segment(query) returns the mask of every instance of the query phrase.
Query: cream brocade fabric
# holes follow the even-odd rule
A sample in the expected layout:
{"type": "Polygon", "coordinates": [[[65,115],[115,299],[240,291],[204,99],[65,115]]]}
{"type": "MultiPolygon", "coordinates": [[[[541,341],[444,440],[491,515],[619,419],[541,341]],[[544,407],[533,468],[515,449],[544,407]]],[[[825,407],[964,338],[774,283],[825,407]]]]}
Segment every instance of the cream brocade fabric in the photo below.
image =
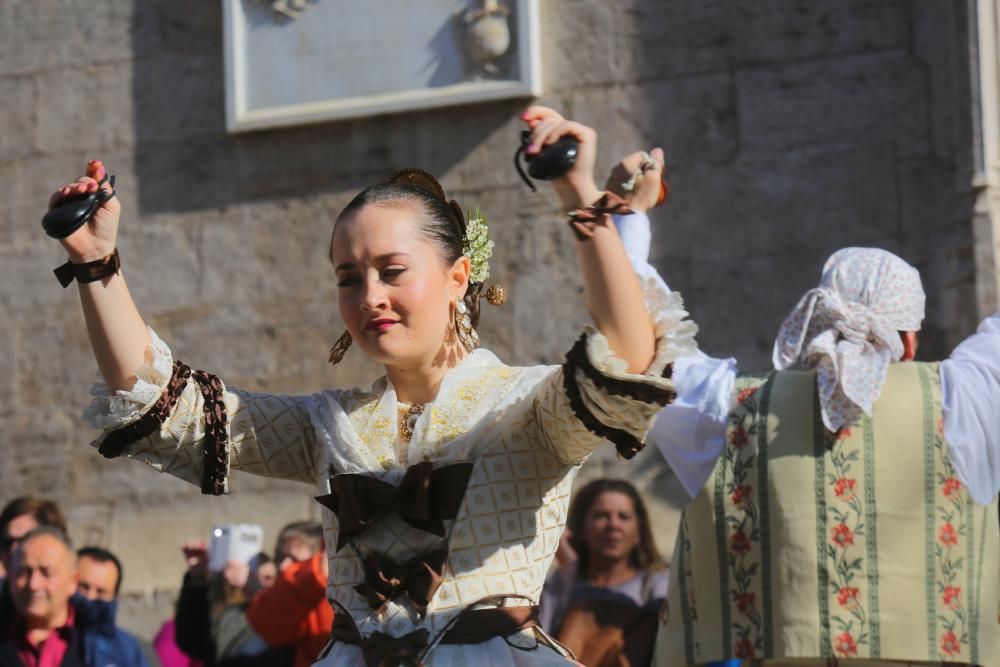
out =
{"type": "MultiPolygon", "coordinates": [[[[307,396],[276,396],[226,389],[230,433],[230,467],[259,475],[315,483],[319,495],[330,493],[329,473],[364,473],[397,486],[409,465],[429,460],[437,467],[452,463],[475,462],[464,499],[455,520],[446,522],[445,538],[415,529],[392,513],[329,557],[328,596],[349,611],[363,636],[379,630],[398,637],[421,627],[435,635],[465,607],[489,595],[513,594],[536,602],[565,524],[572,483],[581,462],[605,440],[587,430],[574,413],[564,389],[564,366],[509,367],[490,352],[479,348],[447,375],[435,401],[426,405],[407,447],[402,449],[397,431],[397,399],[391,384],[382,378],[369,390],[330,390],[307,396]],[[444,546],[450,551],[443,582],[422,617],[404,595],[373,611],[354,587],[363,582],[363,555],[374,552],[400,562],[444,546]]],[[[586,357],[599,375],[658,392],[674,389],[671,381],[660,376],[668,364],[679,355],[693,353],[695,326],[686,320],[681,298],[651,282],[644,285],[658,335],[656,359],[645,375],[626,374],[624,361],[614,357],[601,333],[587,331],[586,357]]],[[[202,396],[191,382],[158,433],[129,447],[126,455],[197,485],[202,477],[202,396]]],[[[132,422],[153,405],[168,380],[172,361],[170,351],[154,333],[147,366],[140,370],[140,382],[132,392],[111,397],[99,385],[88,413],[91,423],[107,431],[132,422]]],[[[538,650],[533,630],[513,637],[497,638],[481,644],[439,646],[429,655],[428,666],[564,664],[564,659],[548,649],[538,650]]],[[[660,406],[607,391],[578,369],[575,376],[584,405],[605,426],[624,431],[643,441],[660,406]]],[[[359,648],[337,642],[322,664],[359,665],[359,648]]],[[[337,515],[322,509],[327,545],[337,545],[337,515]]]]}

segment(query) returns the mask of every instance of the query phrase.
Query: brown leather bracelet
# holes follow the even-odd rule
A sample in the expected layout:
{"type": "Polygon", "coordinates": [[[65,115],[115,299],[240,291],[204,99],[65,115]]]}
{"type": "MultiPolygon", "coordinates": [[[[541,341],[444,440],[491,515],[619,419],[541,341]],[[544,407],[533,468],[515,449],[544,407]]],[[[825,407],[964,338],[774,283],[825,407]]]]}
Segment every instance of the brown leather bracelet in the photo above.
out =
{"type": "Polygon", "coordinates": [[[80,264],[68,262],[54,269],[54,273],[63,288],[68,287],[74,279],[82,283],[94,282],[119,273],[121,264],[118,249],[116,248],[112,253],[98,260],[80,264]]]}

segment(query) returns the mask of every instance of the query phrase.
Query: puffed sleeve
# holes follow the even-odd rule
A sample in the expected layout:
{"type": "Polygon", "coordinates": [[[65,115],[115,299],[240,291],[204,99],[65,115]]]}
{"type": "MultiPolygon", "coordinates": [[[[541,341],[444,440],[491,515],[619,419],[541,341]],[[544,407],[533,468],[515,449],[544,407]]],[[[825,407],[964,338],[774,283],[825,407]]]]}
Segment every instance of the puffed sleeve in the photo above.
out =
{"type": "Polygon", "coordinates": [[[643,374],[627,373],[627,363],[616,356],[605,337],[596,329],[588,328],[566,356],[566,361],[558,371],[545,379],[535,399],[536,420],[543,433],[542,444],[564,463],[578,463],[605,441],[612,442],[624,458],[631,458],[644,447],[646,436],[658,412],[676,397],[674,382],[670,379],[672,362],[680,356],[694,354],[698,348],[695,339],[697,326],[688,319],[680,294],[669,290],[652,266],[633,263],[641,284],[647,309],[654,323],[656,344],[654,360],[643,374]]]}
{"type": "Polygon", "coordinates": [[[944,431],[952,462],[957,474],[977,504],[988,505],[1000,491],[1000,389],[1000,311],[982,322],[976,334],[962,342],[940,366],[942,393],[944,431]]]}
{"type": "Polygon", "coordinates": [[[229,389],[215,376],[203,371],[195,371],[173,358],[169,347],[150,329],[151,343],[146,352],[146,364],[137,370],[138,380],[131,390],[111,394],[102,382],[91,389],[92,401],[84,413],[85,420],[103,433],[92,443],[107,458],[123,456],[145,462],[160,472],[168,473],[201,487],[203,493],[217,495],[229,492],[229,470],[236,469],[263,476],[314,483],[322,455],[309,419],[309,404],[313,397],[262,394],[229,389]]]}

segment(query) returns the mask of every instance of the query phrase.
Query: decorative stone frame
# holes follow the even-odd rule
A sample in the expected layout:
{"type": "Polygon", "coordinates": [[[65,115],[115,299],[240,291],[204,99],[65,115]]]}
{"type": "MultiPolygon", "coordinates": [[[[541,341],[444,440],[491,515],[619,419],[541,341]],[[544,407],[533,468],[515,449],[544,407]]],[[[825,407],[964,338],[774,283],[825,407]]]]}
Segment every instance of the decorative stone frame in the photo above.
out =
{"type": "MultiPolygon", "coordinates": [[[[432,87],[425,86],[317,100],[293,99],[280,104],[254,105],[251,101],[254,85],[282,84],[279,70],[275,69],[255,75],[249,62],[255,54],[249,52],[255,45],[254,29],[262,26],[261,11],[270,11],[267,4],[258,0],[222,0],[224,25],[226,116],[227,131],[233,133],[335,120],[508,99],[538,97],[542,90],[539,38],[539,0],[504,0],[511,11],[509,22],[511,39],[509,60],[513,77],[469,79],[432,87]],[[248,25],[252,13],[257,25],[248,25]]],[[[322,20],[321,8],[326,0],[315,0],[297,21],[273,14],[273,22],[297,37],[310,27],[299,27],[313,20],[322,20]]],[[[338,32],[366,29],[375,33],[374,21],[380,20],[376,1],[354,4],[365,8],[373,16],[373,23],[361,28],[355,25],[328,26],[330,31],[322,36],[334,44],[338,32]]],[[[444,8],[455,9],[455,1],[420,0],[420,2],[396,3],[405,12],[424,13],[444,8]]],[[[387,48],[391,51],[394,42],[387,40],[372,46],[372,53],[387,48]]],[[[452,14],[444,14],[442,18],[442,33],[449,23],[462,20],[452,14]]],[[[397,25],[406,25],[407,16],[394,15],[391,20],[397,25]]],[[[470,8],[478,7],[479,2],[469,1],[470,8]]],[[[453,48],[456,40],[453,36],[447,44],[453,48]]],[[[309,62],[298,62],[296,66],[307,67],[309,62]]]]}

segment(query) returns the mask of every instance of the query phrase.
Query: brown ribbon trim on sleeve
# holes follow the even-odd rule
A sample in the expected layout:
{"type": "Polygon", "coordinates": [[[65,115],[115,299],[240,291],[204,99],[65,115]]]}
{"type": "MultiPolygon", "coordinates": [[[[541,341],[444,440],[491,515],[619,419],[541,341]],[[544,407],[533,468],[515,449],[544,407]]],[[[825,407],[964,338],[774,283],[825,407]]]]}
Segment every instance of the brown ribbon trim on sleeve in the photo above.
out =
{"type": "Polygon", "coordinates": [[[613,443],[619,454],[626,459],[630,459],[641,451],[644,445],[641,441],[629,432],[611,426],[607,426],[594,416],[583,401],[583,396],[580,391],[580,386],[576,380],[576,370],[581,367],[573,350],[582,349],[585,365],[590,363],[586,355],[587,335],[582,335],[566,356],[566,362],[563,366],[563,388],[566,392],[566,397],[573,412],[588,431],[613,443]]]}
{"type": "Polygon", "coordinates": [[[180,361],[174,361],[171,377],[158,400],[147,412],[134,422],[108,433],[97,449],[105,458],[115,458],[120,456],[128,446],[151,434],[159,428],[169,416],[192,374],[191,369],[180,361]]]}
{"type": "Polygon", "coordinates": [[[121,265],[119,252],[116,247],[112,253],[100,259],[86,263],[78,264],[67,262],[53,270],[59,282],[63,288],[68,287],[75,279],[81,283],[87,283],[94,282],[118,273],[121,265]]]}
{"type": "Polygon", "coordinates": [[[338,551],[389,513],[396,513],[412,527],[443,537],[445,533],[444,520],[454,519],[462,502],[473,467],[472,463],[453,464],[434,469],[432,462],[421,462],[408,468],[398,487],[368,475],[351,473],[333,475],[330,480],[331,493],[315,499],[336,514],[339,522],[338,551]]]}
{"type": "Polygon", "coordinates": [[[563,368],[563,385],[572,410],[577,419],[592,433],[613,443],[620,454],[627,459],[633,458],[644,446],[642,442],[626,431],[607,426],[598,420],[585,405],[576,377],[577,366],[568,359],[563,368]]]}
{"type": "Polygon", "coordinates": [[[606,375],[593,366],[587,353],[586,335],[576,341],[567,356],[567,360],[572,363],[584,373],[596,386],[612,395],[622,396],[648,403],[653,403],[662,407],[673,402],[676,398],[675,391],[625,379],[613,378],[606,375]]]}
{"type": "Polygon", "coordinates": [[[606,226],[609,221],[608,216],[612,214],[619,215],[627,215],[633,212],[624,199],[612,192],[605,192],[601,198],[588,207],[573,210],[568,213],[570,226],[579,241],[586,241],[593,237],[595,227],[600,226],[606,226]]]}
{"type": "Polygon", "coordinates": [[[221,381],[217,376],[198,370],[192,374],[203,396],[203,408],[205,423],[205,435],[203,439],[204,458],[201,488],[203,494],[216,496],[228,493],[227,484],[228,463],[229,463],[227,412],[224,400],[224,390],[221,381]]]}

